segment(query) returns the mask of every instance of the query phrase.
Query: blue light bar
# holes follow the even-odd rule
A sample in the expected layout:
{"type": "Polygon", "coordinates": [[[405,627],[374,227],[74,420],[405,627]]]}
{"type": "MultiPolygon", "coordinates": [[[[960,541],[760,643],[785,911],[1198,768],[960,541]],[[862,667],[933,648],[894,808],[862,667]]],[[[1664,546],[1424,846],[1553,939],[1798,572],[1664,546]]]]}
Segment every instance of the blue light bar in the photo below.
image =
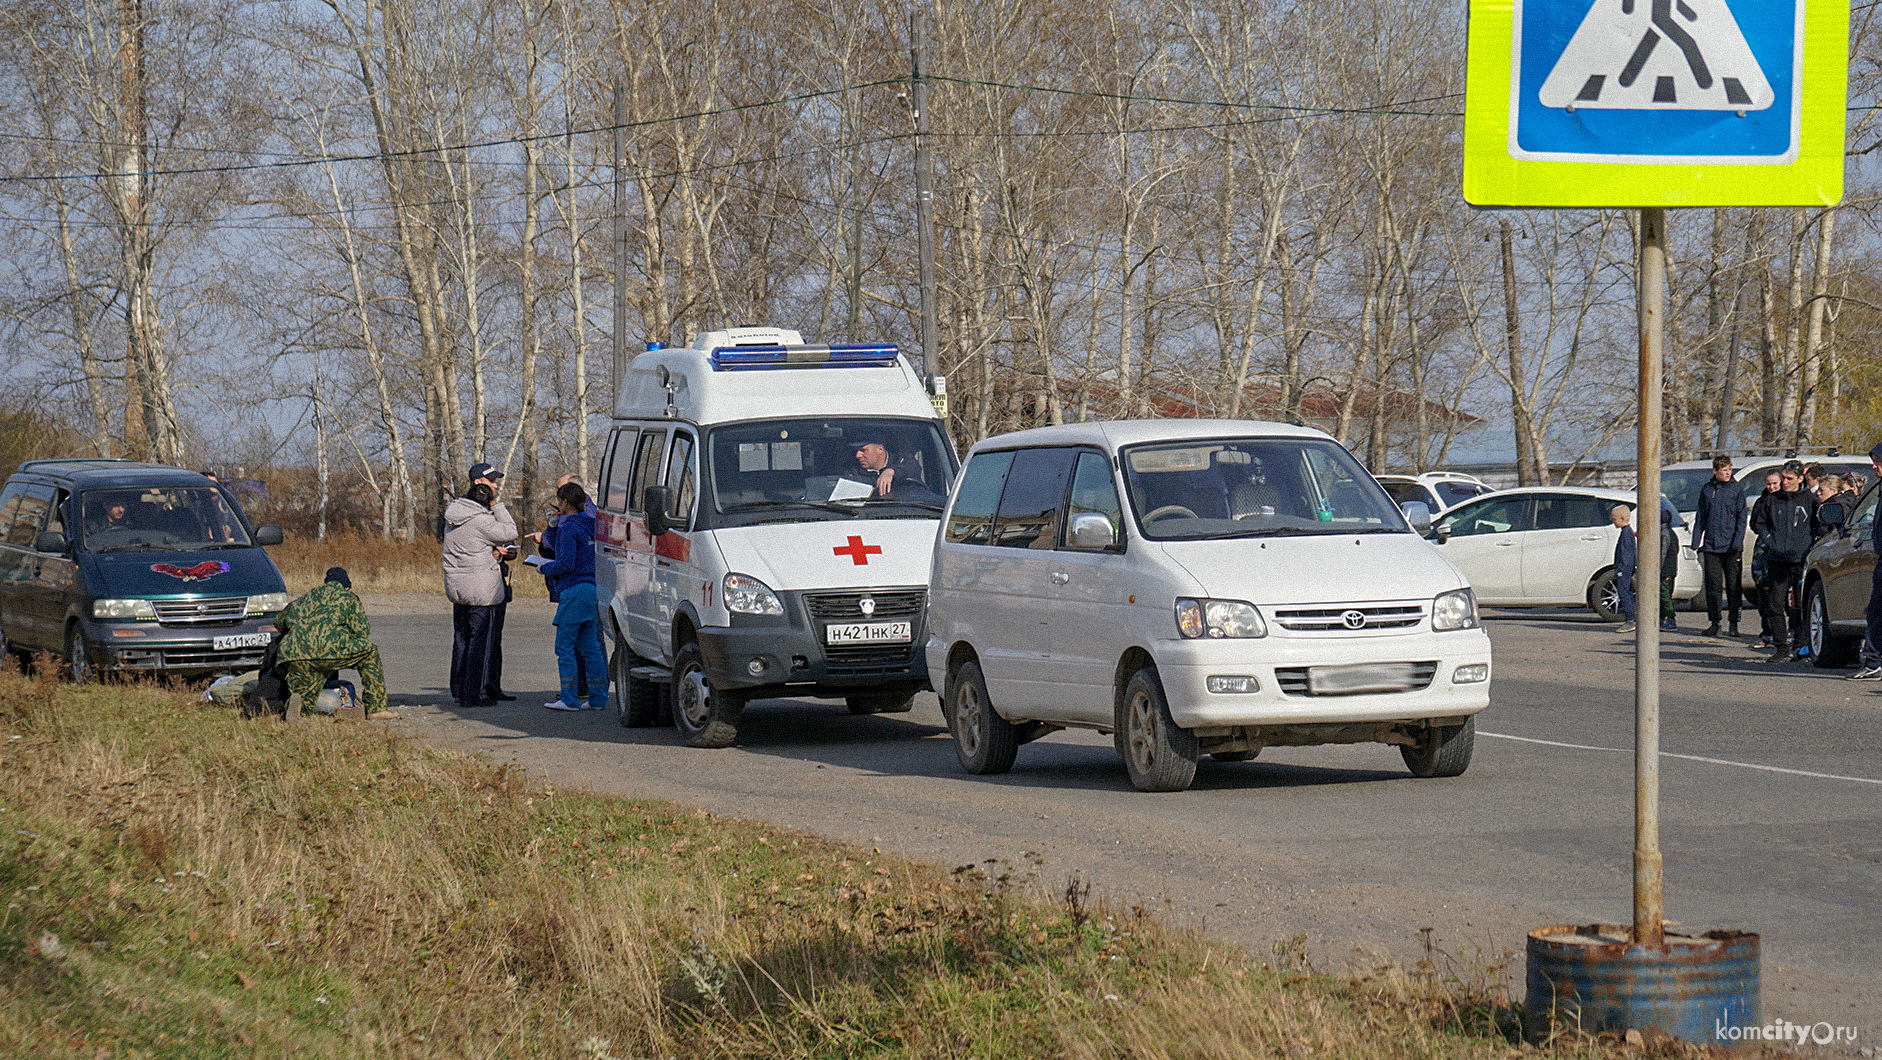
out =
{"type": "Polygon", "coordinates": [[[714,371],[765,370],[803,368],[890,367],[898,364],[899,348],[889,344],[807,345],[763,345],[714,347],[709,354],[714,371]]]}

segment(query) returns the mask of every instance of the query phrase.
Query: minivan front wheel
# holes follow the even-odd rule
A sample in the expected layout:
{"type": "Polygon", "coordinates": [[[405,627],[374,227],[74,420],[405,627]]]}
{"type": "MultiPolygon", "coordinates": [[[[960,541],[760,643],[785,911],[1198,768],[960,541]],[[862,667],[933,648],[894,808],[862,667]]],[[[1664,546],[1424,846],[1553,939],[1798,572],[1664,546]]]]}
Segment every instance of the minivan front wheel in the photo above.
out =
{"type": "Polygon", "coordinates": [[[1149,792],[1173,792],[1186,790],[1193,782],[1199,756],[1199,742],[1193,732],[1177,727],[1169,711],[1166,697],[1156,668],[1147,666],[1133,674],[1126,686],[1119,709],[1122,714],[1117,727],[1123,735],[1123,752],[1131,781],[1138,790],[1149,792]]]}
{"type": "Polygon", "coordinates": [[[1471,761],[1474,749],[1475,715],[1465,718],[1463,724],[1447,726],[1427,726],[1417,746],[1400,746],[1402,757],[1413,775],[1420,778],[1440,778],[1460,776],[1466,771],[1471,761]]]}
{"type": "Polygon", "coordinates": [[[957,758],[964,769],[976,775],[989,775],[1007,772],[1014,763],[1019,742],[1014,726],[998,714],[989,699],[983,674],[977,662],[970,660],[959,665],[948,684],[945,717],[955,743],[957,758]]]}
{"type": "Polygon", "coordinates": [[[81,625],[74,623],[68,628],[65,645],[65,655],[69,680],[75,684],[90,684],[96,682],[97,674],[81,625]]]}
{"type": "Polygon", "coordinates": [[[1837,635],[1831,625],[1827,612],[1827,601],[1823,583],[1817,580],[1810,585],[1806,599],[1806,626],[1811,662],[1818,668],[1839,668],[1848,665],[1859,641],[1837,635]]]}

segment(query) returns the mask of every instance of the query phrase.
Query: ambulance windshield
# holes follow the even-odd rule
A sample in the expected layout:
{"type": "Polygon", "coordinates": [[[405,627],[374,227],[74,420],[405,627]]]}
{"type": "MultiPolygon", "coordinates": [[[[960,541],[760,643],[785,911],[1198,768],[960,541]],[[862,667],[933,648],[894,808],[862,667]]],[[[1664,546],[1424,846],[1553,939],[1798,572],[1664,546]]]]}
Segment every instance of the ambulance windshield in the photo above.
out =
{"type": "Polygon", "coordinates": [[[938,517],[951,484],[955,461],[936,421],[866,417],[756,420],[713,428],[709,434],[710,476],[714,507],[721,513],[785,514],[794,519],[809,518],[842,519],[867,514],[938,517]]]}

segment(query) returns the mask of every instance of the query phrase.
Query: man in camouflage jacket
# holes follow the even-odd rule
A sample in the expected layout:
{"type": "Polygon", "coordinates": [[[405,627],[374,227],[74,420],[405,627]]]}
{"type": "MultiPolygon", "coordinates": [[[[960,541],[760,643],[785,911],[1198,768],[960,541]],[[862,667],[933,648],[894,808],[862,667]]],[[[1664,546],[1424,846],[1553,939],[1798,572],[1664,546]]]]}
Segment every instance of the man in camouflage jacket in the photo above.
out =
{"type": "Polygon", "coordinates": [[[376,646],[370,639],[370,626],[362,606],[350,586],[350,577],[342,567],[329,568],[325,581],[290,604],[277,617],[277,625],[284,633],[277,655],[277,668],[289,691],[289,716],[294,718],[301,703],[311,707],[323,686],[338,670],[353,669],[361,676],[363,705],[368,719],[391,719],[399,716],[386,708],[387,698],[381,660],[376,646]]]}

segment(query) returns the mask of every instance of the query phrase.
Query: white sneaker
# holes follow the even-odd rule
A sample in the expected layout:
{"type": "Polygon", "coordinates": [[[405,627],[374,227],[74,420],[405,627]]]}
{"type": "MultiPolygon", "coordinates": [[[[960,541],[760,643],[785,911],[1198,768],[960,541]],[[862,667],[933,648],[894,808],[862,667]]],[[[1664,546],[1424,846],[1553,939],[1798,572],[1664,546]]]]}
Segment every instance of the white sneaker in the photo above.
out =
{"type": "Polygon", "coordinates": [[[1882,680],[1882,666],[1871,666],[1858,669],[1855,673],[1846,676],[1848,680],[1860,680],[1869,681],[1882,680]]]}
{"type": "Polygon", "coordinates": [[[543,705],[548,709],[564,711],[580,711],[582,707],[569,705],[558,698],[547,702],[543,705]]]}

